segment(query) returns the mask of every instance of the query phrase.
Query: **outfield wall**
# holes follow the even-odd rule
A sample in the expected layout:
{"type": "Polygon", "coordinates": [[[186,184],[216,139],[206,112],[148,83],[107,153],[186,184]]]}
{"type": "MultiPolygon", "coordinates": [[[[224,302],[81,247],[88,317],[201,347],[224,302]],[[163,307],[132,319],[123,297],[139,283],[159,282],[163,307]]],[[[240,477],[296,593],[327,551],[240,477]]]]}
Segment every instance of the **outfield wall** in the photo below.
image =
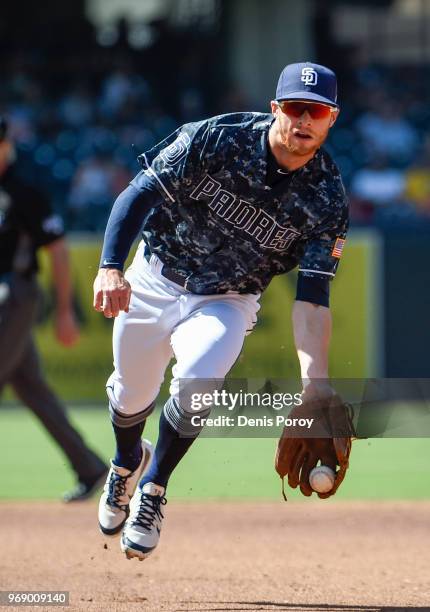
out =
{"type": "Polygon", "coordinates": [[[430,326],[429,322],[430,304],[429,262],[430,254],[428,228],[424,226],[420,232],[419,228],[407,231],[403,227],[389,233],[385,238],[384,292],[385,296],[384,321],[385,343],[385,361],[386,377],[430,378],[430,368],[429,350],[430,342],[430,326]]]}

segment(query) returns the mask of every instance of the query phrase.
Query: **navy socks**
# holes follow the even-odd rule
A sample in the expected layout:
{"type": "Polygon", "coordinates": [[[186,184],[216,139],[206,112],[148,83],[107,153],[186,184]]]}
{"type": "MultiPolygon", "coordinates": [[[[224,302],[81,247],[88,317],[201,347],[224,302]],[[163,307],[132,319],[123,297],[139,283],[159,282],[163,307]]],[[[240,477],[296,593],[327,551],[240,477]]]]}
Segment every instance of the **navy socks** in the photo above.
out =
{"type": "Polygon", "coordinates": [[[145,421],[141,422],[128,428],[119,427],[113,423],[112,424],[116,440],[116,444],[117,448],[115,457],[112,461],[116,466],[126,468],[133,471],[138,467],[142,458],[142,453],[141,438],[145,425],[145,421]]]}
{"type": "Polygon", "coordinates": [[[159,422],[159,435],[153,459],[149,470],[140,482],[140,488],[149,481],[161,486],[166,487],[171,474],[196,438],[197,437],[180,437],[180,435],[170,424],[167,420],[163,410],[159,422]]]}

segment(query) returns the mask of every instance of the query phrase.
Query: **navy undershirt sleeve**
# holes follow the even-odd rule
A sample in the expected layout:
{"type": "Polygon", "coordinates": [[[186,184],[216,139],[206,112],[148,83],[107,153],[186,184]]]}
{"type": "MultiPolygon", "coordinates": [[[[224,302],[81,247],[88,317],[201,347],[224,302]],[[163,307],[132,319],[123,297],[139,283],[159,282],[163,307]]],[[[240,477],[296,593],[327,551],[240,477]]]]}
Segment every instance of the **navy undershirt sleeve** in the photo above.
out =
{"type": "Polygon", "coordinates": [[[139,189],[130,184],[117,198],[112,208],[106,228],[101,258],[99,267],[114,268],[122,270],[132,245],[142,227],[146,215],[154,208],[161,204],[163,198],[157,188],[155,179],[146,175],[140,178],[139,189]]]}
{"type": "Polygon", "coordinates": [[[329,280],[316,277],[303,276],[299,273],[297,283],[296,300],[308,302],[318,305],[329,307],[329,280]]]}

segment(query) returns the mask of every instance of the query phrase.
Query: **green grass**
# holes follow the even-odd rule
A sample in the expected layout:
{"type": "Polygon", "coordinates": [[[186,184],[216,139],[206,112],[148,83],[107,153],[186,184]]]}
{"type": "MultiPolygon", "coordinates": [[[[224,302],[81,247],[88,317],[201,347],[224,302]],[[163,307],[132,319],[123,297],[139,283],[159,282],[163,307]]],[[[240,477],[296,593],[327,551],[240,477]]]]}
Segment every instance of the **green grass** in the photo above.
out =
{"type": "MultiPolygon", "coordinates": [[[[273,468],[273,459],[276,441],[272,439],[216,439],[200,438],[175,472],[169,487],[169,497],[179,499],[276,499],[281,500],[279,479],[273,468]]],[[[73,484],[74,478],[63,456],[49,436],[29,411],[19,408],[1,408],[0,413],[0,429],[1,433],[0,462],[2,469],[0,499],[57,499],[61,493],[73,484]]],[[[336,499],[430,499],[430,439],[409,439],[382,439],[362,440],[354,443],[350,471],[336,499]]],[[[107,459],[112,454],[113,440],[107,410],[81,407],[71,410],[72,419],[91,444],[107,459]]],[[[155,416],[148,423],[145,433],[152,440],[156,440],[157,420],[155,416]]],[[[289,497],[295,500],[302,499],[298,492],[290,492],[289,497]]]]}

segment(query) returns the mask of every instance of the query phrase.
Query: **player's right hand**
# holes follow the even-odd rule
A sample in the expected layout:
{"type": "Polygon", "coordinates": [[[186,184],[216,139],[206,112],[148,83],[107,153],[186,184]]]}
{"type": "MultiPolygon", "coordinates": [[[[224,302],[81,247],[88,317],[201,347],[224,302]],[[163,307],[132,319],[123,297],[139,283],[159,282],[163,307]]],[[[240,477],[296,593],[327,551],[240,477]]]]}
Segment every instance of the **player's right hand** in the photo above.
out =
{"type": "Polygon", "coordinates": [[[117,269],[104,268],[100,268],[93,285],[94,291],[94,296],[93,305],[95,310],[102,312],[106,318],[117,317],[120,311],[128,312],[131,293],[131,287],[129,283],[125,278],[122,271],[117,269]]]}

